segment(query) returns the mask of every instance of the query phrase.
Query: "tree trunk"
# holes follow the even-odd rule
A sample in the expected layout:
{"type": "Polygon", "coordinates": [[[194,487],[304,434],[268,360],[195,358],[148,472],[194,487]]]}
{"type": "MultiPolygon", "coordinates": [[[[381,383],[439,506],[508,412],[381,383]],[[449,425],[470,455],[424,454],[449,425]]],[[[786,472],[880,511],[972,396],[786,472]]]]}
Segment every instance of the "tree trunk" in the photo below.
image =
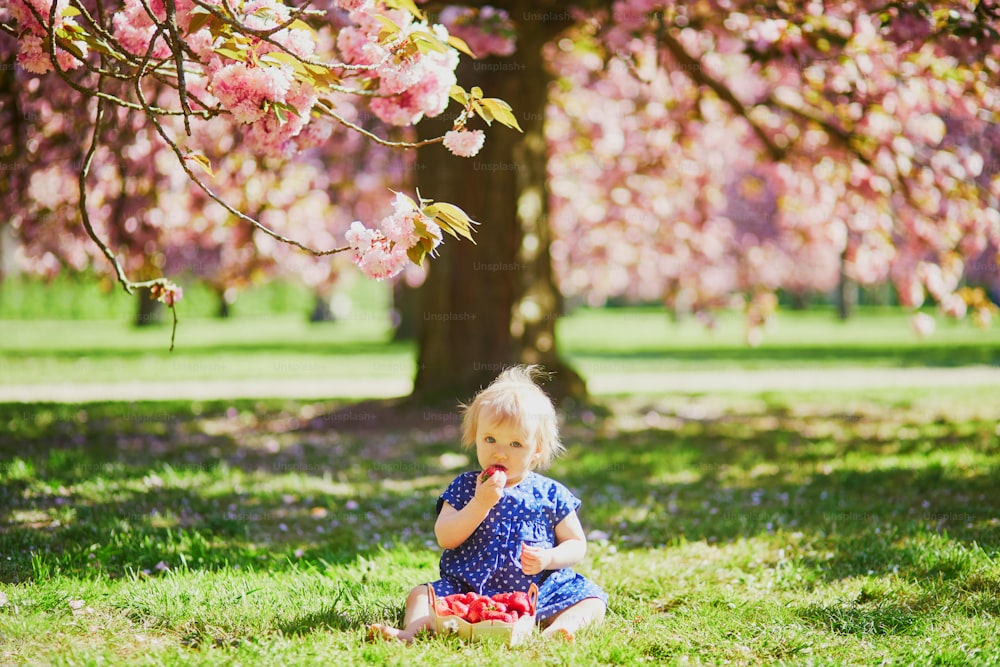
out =
{"type": "Polygon", "coordinates": [[[419,321],[422,316],[420,305],[420,291],[406,284],[405,280],[398,280],[393,285],[393,342],[411,341],[416,339],[419,321]]]}
{"type": "Polygon", "coordinates": [[[217,302],[216,316],[220,319],[228,319],[231,314],[230,305],[229,301],[226,297],[226,291],[224,287],[218,287],[215,291],[217,302]]]}
{"type": "Polygon", "coordinates": [[[329,296],[322,294],[318,291],[314,293],[314,301],[313,308],[309,316],[310,323],[332,322],[336,319],[331,309],[329,296]]]}
{"type": "Polygon", "coordinates": [[[802,311],[808,309],[811,294],[804,290],[796,290],[788,292],[791,310],[802,311]]]}
{"type": "Polygon", "coordinates": [[[162,303],[151,297],[149,288],[144,288],[137,291],[138,299],[138,303],[134,321],[134,326],[139,327],[151,326],[158,324],[162,321],[162,303]]]}
{"type": "Polygon", "coordinates": [[[857,304],[858,294],[858,288],[857,283],[848,276],[846,270],[846,250],[841,257],[839,284],[837,289],[838,315],[841,320],[847,320],[852,315],[857,304]]]}
{"type": "MultiPolygon", "coordinates": [[[[475,234],[476,244],[447,238],[439,257],[430,262],[428,277],[422,287],[418,336],[418,366],[412,399],[424,404],[449,404],[468,399],[506,367],[518,363],[537,363],[553,373],[545,388],[555,400],[586,397],[585,381],[561,359],[556,345],[555,325],[563,305],[553,279],[550,255],[551,232],[548,219],[547,152],[543,129],[549,79],[542,59],[542,46],[564,26],[535,19],[550,3],[516,2],[503,4],[518,27],[517,53],[511,58],[490,58],[476,61],[464,60],[457,77],[464,87],[481,86],[488,97],[500,97],[511,104],[524,134],[494,124],[478,157],[472,159],[455,157],[440,145],[424,148],[418,153],[417,185],[423,197],[455,203],[481,223],[475,234]]],[[[454,112],[418,125],[422,138],[439,136],[451,128],[454,112]]],[[[472,121],[470,129],[479,129],[481,121],[472,121]]],[[[555,3],[550,8],[554,13],[561,5],[555,3]]]]}

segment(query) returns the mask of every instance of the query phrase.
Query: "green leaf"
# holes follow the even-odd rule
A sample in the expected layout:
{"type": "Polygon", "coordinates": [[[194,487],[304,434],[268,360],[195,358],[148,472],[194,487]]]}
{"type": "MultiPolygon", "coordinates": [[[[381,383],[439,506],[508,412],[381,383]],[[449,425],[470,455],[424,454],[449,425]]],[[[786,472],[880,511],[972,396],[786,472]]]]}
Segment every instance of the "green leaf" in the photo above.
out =
{"type": "Polygon", "coordinates": [[[447,41],[450,46],[476,60],[477,57],[471,50],[467,43],[459,37],[450,34],[447,41]]]}
{"type": "Polygon", "coordinates": [[[78,8],[71,6],[67,6],[62,10],[61,15],[65,18],[69,18],[77,16],[81,14],[81,12],[78,8]]]}
{"type": "Polygon", "coordinates": [[[395,35],[399,33],[400,31],[399,27],[390,19],[384,16],[376,14],[372,16],[381,23],[383,27],[380,33],[379,38],[382,40],[395,35]]]}
{"type": "Polygon", "coordinates": [[[206,26],[213,17],[207,10],[199,6],[195,6],[190,13],[191,19],[189,23],[188,30],[189,35],[194,33],[206,26]]]}
{"type": "Polygon", "coordinates": [[[464,107],[468,104],[468,94],[460,85],[452,85],[450,92],[450,97],[464,107]]]}
{"type": "Polygon", "coordinates": [[[417,244],[407,249],[407,255],[414,264],[420,266],[428,253],[422,244],[417,244]]]}
{"type": "Polygon", "coordinates": [[[183,158],[192,162],[211,177],[214,177],[214,172],[212,168],[210,160],[202,154],[198,153],[187,153],[183,158]]]}
{"type": "Polygon", "coordinates": [[[246,54],[244,51],[224,46],[219,46],[214,49],[214,52],[225,57],[242,62],[246,62],[246,54]]]}
{"type": "Polygon", "coordinates": [[[445,202],[438,202],[433,205],[425,208],[425,213],[436,220],[441,227],[457,238],[461,236],[475,243],[472,233],[472,225],[479,224],[473,220],[458,206],[445,202]],[[434,216],[427,213],[429,208],[434,209],[434,216]]]}
{"type": "Polygon", "coordinates": [[[472,110],[484,120],[489,127],[491,125],[494,118],[491,111],[479,101],[472,101],[472,110]]]}
{"type": "Polygon", "coordinates": [[[395,9],[400,9],[408,12],[419,20],[425,20],[425,16],[423,13],[412,0],[385,0],[384,3],[387,7],[395,9]]]}
{"type": "Polygon", "coordinates": [[[489,110],[494,118],[503,125],[516,129],[521,132],[524,132],[519,125],[510,105],[502,99],[495,98],[482,99],[481,104],[489,110]]]}
{"type": "Polygon", "coordinates": [[[89,46],[90,51],[105,54],[111,54],[112,52],[111,48],[107,44],[107,43],[93,35],[85,33],[78,38],[89,46]]]}
{"type": "Polygon", "coordinates": [[[296,67],[301,61],[295,56],[289,53],[281,51],[274,51],[261,55],[259,59],[260,62],[272,62],[279,65],[286,64],[296,67]]]}
{"type": "Polygon", "coordinates": [[[410,37],[413,43],[420,52],[425,54],[430,52],[447,53],[447,46],[443,43],[435,36],[420,32],[413,32],[410,37]]]}
{"type": "Polygon", "coordinates": [[[60,47],[69,52],[80,60],[85,60],[85,55],[75,39],[70,33],[77,32],[71,29],[75,27],[79,29],[79,26],[73,26],[66,24],[57,29],[55,33],[58,38],[58,43],[60,47]]]}
{"type": "Polygon", "coordinates": [[[470,92],[472,99],[482,99],[483,95],[482,89],[478,86],[474,86],[470,92]]]}

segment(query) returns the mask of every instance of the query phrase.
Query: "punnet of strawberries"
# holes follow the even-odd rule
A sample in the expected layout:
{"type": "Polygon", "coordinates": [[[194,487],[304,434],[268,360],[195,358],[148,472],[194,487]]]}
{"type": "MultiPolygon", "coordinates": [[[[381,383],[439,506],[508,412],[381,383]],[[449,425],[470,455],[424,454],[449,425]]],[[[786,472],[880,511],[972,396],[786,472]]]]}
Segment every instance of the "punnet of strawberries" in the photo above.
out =
{"type": "Polygon", "coordinates": [[[438,616],[456,616],[470,623],[493,620],[511,623],[524,616],[529,616],[533,614],[527,592],[498,593],[490,597],[473,592],[449,595],[435,600],[435,610],[438,616]]]}

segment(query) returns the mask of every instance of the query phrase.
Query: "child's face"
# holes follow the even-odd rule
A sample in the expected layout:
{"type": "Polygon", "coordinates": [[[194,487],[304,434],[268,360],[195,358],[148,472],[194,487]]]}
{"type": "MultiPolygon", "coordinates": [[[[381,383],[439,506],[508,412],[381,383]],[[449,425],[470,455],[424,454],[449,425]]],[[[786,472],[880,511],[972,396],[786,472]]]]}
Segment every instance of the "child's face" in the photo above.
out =
{"type": "Polygon", "coordinates": [[[482,414],[477,424],[476,437],[476,448],[478,461],[483,469],[493,465],[503,466],[506,470],[507,486],[511,486],[521,481],[524,477],[537,463],[541,455],[540,449],[534,440],[528,438],[526,433],[515,424],[498,422],[490,414],[482,414]]]}

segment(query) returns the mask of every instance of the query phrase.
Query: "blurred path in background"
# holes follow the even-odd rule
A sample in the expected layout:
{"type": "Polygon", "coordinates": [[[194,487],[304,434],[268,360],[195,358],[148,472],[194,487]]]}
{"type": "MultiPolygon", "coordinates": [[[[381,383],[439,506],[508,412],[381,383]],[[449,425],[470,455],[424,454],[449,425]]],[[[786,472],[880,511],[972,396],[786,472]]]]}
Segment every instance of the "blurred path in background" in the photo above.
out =
{"type": "MultiPolygon", "coordinates": [[[[960,367],[853,368],[752,370],[746,369],[649,373],[593,374],[587,377],[589,391],[594,395],[732,392],[744,393],[865,389],[1000,386],[1000,368],[987,366],[964,366],[960,367]]],[[[343,399],[387,398],[409,395],[413,382],[407,378],[310,378],[299,380],[279,379],[117,383],[91,384],[0,385],[0,402],[59,402],[64,403],[110,401],[210,400],[254,398],[343,399]]]]}

